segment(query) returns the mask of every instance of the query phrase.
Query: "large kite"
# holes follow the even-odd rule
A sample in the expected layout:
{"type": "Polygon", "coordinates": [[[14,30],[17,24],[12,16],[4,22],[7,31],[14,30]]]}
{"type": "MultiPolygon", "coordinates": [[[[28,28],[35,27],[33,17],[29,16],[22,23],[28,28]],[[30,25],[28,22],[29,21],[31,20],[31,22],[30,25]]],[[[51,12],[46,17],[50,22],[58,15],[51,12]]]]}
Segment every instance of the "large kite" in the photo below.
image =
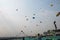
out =
{"type": "Polygon", "coordinates": [[[59,11],[56,15],[56,17],[60,15],[60,13],[59,11]]]}

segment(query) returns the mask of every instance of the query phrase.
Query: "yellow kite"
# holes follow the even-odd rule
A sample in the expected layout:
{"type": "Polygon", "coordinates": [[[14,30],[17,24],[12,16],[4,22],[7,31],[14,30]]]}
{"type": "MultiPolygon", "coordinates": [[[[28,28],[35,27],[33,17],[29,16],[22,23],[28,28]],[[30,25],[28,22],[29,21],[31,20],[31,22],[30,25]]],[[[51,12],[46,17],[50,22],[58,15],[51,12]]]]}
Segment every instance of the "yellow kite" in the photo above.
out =
{"type": "Polygon", "coordinates": [[[56,17],[60,15],[60,13],[59,11],[56,15],[56,17]]]}

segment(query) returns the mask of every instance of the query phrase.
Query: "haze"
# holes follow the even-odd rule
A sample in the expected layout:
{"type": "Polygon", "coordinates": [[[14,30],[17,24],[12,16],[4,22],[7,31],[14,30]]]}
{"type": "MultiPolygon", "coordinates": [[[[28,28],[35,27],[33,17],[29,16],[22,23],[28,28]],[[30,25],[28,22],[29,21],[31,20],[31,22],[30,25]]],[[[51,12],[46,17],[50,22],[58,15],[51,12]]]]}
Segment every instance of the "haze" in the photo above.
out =
{"type": "Polygon", "coordinates": [[[12,36],[17,37],[15,36],[19,37],[17,36],[21,37],[19,36],[33,36],[39,33],[41,34],[46,31],[48,30],[52,30],[55,29],[53,22],[56,21],[57,28],[60,29],[60,16],[58,17],[56,17],[56,15],[59,11],[60,13],[60,0],[0,0],[0,37],[14,37],[12,36]],[[23,32],[21,32],[22,29],[23,32]]]}

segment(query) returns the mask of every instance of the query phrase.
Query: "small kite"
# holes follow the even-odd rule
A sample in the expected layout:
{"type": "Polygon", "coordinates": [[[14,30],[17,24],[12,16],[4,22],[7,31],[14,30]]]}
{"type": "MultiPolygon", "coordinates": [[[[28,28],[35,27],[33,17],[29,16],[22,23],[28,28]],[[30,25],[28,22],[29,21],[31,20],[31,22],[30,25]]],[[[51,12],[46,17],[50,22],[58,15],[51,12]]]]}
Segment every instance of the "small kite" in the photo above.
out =
{"type": "Polygon", "coordinates": [[[37,14],[32,14],[35,15],[37,14]]]}
{"type": "Polygon", "coordinates": [[[31,17],[34,19],[35,19],[35,17],[31,17]]]}
{"type": "Polygon", "coordinates": [[[20,31],[23,32],[23,30],[20,31]]]}
{"type": "Polygon", "coordinates": [[[53,4],[50,4],[51,7],[53,7],[53,4]]]}
{"type": "Polygon", "coordinates": [[[42,21],[39,22],[42,23],[42,21]]]}
{"type": "Polygon", "coordinates": [[[26,15],[25,17],[27,17],[26,15]]]}
{"type": "Polygon", "coordinates": [[[18,11],[18,9],[15,10],[18,11]]]}
{"type": "Polygon", "coordinates": [[[27,17],[26,21],[30,20],[28,19],[27,17]]]}

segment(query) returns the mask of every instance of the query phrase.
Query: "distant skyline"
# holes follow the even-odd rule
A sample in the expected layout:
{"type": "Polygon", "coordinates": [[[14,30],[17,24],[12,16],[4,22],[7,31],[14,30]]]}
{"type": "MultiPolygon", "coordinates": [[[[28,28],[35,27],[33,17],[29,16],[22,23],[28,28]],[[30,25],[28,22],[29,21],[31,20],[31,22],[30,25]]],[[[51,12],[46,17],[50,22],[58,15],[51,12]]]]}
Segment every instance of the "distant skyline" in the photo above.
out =
{"type": "Polygon", "coordinates": [[[44,31],[51,30],[55,29],[53,22],[56,21],[57,28],[60,29],[60,16],[56,17],[56,15],[59,11],[60,13],[60,0],[0,0],[0,37],[6,37],[19,36],[27,36],[25,35],[30,36],[28,35],[32,36],[30,35],[36,35],[38,33],[42,34],[44,31]],[[24,32],[23,34],[21,31],[21,30],[24,32]]]}

